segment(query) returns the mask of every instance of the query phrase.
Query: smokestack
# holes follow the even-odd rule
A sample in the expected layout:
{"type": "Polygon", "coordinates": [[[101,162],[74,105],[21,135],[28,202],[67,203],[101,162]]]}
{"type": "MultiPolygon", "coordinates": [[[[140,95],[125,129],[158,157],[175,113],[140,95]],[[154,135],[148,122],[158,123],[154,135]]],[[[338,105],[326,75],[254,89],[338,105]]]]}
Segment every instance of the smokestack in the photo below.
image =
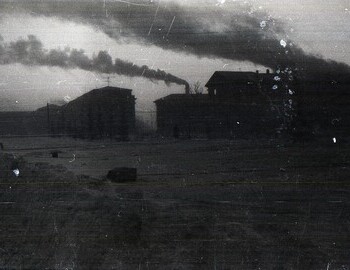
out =
{"type": "Polygon", "coordinates": [[[190,94],[190,87],[188,83],[186,83],[185,86],[185,94],[188,95],[190,94]]]}

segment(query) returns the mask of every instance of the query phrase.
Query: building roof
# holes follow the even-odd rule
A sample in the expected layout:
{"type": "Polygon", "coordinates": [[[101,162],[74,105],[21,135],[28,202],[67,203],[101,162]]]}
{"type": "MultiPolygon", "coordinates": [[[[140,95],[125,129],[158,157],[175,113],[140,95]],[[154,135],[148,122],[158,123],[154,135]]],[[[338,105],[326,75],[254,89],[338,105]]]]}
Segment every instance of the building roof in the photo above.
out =
{"type": "Polygon", "coordinates": [[[131,94],[132,90],[130,89],[115,87],[109,86],[104,87],[95,89],[94,89],[85,94],[80,97],[82,97],[86,95],[103,94],[124,95],[122,94],[131,94]]]}
{"type": "Polygon", "coordinates": [[[222,84],[248,83],[256,84],[256,83],[261,80],[270,79],[269,80],[273,78],[274,74],[268,73],[246,72],[221,71],[216,71],[211,77],[205,86],[209,88],[210,87],[216,86],[222,84]]]}
{"type": "Polygon", "coordinates": [[[36,112],[44,112],[42,111],[46,112],[47,110],[47,106],[48,108],[49,106],[50,111],[58,111],[61,107],[61,106],[54,104],[48,104],[48,106],[47,105],[36,110],[36,112]]]}
{"type": "Polygon", "coordinates": [[[199,102],[208,101],[209,99],[209,95],[205,94],[172,94],[167,96],[166,96],[155,101],[154,102],[154,103],[169,102],[199,102]]]}
{"type": "MultiPolygon", "coordinates": [[[[68,103],[61,106],[53,104],[49,104],[49,108],[51,112],[58,112],[61,110],[69,108],[73,106],[77,106],[89,104],[114,101],[120,99],[125,100],[126,97],[129,100],[135,100],[134,96],[131,94],[132,90],[123,88],[107,86],[102,88],[94,89],[73,100],[68,103]]],[[[47,105],[36,110],[38,112],[47,112],[47,105]]]]}
{"type": "Polygon", "coordinates": [[[131,89],[127,89],[115,87],[108,86],[102,88],[94,89],[83,95],[77,98],[65,105],[63,106],[66,108],[73,107],[71,106],[76,106],[101,103],[110,103],[119,100],[132,100],[134,101],[135,99],[133,95],[131,95],[132,90],[131,89]]]}

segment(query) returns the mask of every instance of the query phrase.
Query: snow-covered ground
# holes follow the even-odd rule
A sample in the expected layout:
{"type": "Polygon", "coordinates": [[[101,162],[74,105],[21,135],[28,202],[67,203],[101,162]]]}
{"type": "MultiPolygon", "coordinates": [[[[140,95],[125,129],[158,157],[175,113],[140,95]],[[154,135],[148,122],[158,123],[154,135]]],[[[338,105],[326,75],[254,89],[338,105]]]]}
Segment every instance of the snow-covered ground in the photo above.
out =
{"type": "Polygon", "coordinates": [[[21,176],[1,174],[0,210],[2,217],[0,224],[0,268],[16,269],[216,269],[350,269],[349,249],[350,195],[349,146],[332,144],[326,145],[290,145],[280,142],[265,142],[216,140],[180,141],[170,140],[162,141],[154,140],[139,142],[86,141],[63,138],[3,138],[4,149],[10,162],[2,155],[0,169],[6,172],[16,159],[21,176]],[[118,184],[103,180],[109,169],[121,166],[137,167],[138,171],[138,182],[118,184]],[[51,158],[51,150],[60,151],[58,158],[51,158]]]}

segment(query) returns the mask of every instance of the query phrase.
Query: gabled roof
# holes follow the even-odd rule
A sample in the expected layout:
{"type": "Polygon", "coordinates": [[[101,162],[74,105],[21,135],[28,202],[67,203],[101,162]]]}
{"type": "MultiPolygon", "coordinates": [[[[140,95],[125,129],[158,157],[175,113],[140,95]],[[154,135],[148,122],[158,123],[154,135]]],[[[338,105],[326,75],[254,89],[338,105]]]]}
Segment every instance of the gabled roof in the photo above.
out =
{"type": "Polygon", "coordinates": [[[105,103],[109,103],[115,100],[122,99],[124,100],[125,98],[130,99],[131,97],[134,101],[135,100],[134,96],[131,95],[132,90],[131,89],[127,89],[115,87],[108,86],[102,88],[94,89],[83,95],[77,98],[65,105],[63,107],[68,108],[74,106],[78,106],[83,104],[87,105],[88,104],[95,104],[99,103],[101,104],[105,103]]]}
{"type": "MultiPolygon", "coordinates": [[[[73,106],[78,106],[84,104],[88,104],[106,102],[110,102],[116,99],[121,99],[125,100],[125,98],[135,100],[134,96],[131,95],[132,90],[123,88],[107,86],[102,88],[94,89],[73,100],[68,103],[61,106],[53,104],[49,104],[50,111],[58,112],[62,109],[63,110],[69,108],[73,106]]],[[[42,107],[36,110],[38,112],[46,112],[47,106],[42,107]]]]}
{"type": "Polygon", "coordinates": [[[258,78],[257,73],[253,72],[240,72],[220,71],[216,71],[211,77],[205,86],[209,87],[220,84],[241,83],[246,83],[250,82],[254,83],[257,82],[258,78]]]}
{"type": "Polygon", "coordinates": [[[276,74],[268,73],[244,72],[222,71],[216,71],[211,77],[205,86],[209,88],[210,87],[216,86],[221,84],[225,84],[246,83],[250,83],[255,84],[260,81],[272,80],[275,75],[276,74]]]}
{"type": "Polygon", "coordinates": [[[80,97],[88,96],[86,95],[103,94],[121,95],[124,94],[131,94],[132,90],[130,89],[121,88],[117,87],[105,86],[107,87],[97,88],[99,89],[94,89],[83,95],[80,97]]]}

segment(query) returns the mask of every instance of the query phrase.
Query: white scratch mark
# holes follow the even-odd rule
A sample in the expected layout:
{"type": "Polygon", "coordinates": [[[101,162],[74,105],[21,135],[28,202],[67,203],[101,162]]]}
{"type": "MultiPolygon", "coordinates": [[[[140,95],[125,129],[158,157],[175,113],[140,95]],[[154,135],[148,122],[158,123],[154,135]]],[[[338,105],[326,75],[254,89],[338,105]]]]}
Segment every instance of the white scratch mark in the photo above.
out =
{"type": "MultiPolygon", "coordinates": [[[[125,3],[129,5],[140,6],[151,6],[152,4],[142,4],[128,1],[124,0],[114,0],[114,2],[116,2],[125,3]]],[[[152,1],[150,2],[152,3],[152,1]]]]}
{"type": "Polygon", "coordinates": [[[177,16],[174,16],[171,23],[166,36],[168,36],[170,32],[176,17],[177,16]]]}
{"type": "Polygon", "coordinates": [[[106,0],[104,0],[104,6],[106,19],[108,17],[108,13],[106,5],[106,0]]]}
{"type": "Polygon", "coordinates": [[[73,159],[69,161],[70,163],[75,161],[76,157],[74,153],[73,155],[73,159]]]}
{"type": "Polygon", "coordinates": [[[154,18],[149,30],[148,35],[149,36],[152,30],[154,23],[156,19],[157,14],[160,6],[160,4],[159,2],[155,13],[154,18]]]}

